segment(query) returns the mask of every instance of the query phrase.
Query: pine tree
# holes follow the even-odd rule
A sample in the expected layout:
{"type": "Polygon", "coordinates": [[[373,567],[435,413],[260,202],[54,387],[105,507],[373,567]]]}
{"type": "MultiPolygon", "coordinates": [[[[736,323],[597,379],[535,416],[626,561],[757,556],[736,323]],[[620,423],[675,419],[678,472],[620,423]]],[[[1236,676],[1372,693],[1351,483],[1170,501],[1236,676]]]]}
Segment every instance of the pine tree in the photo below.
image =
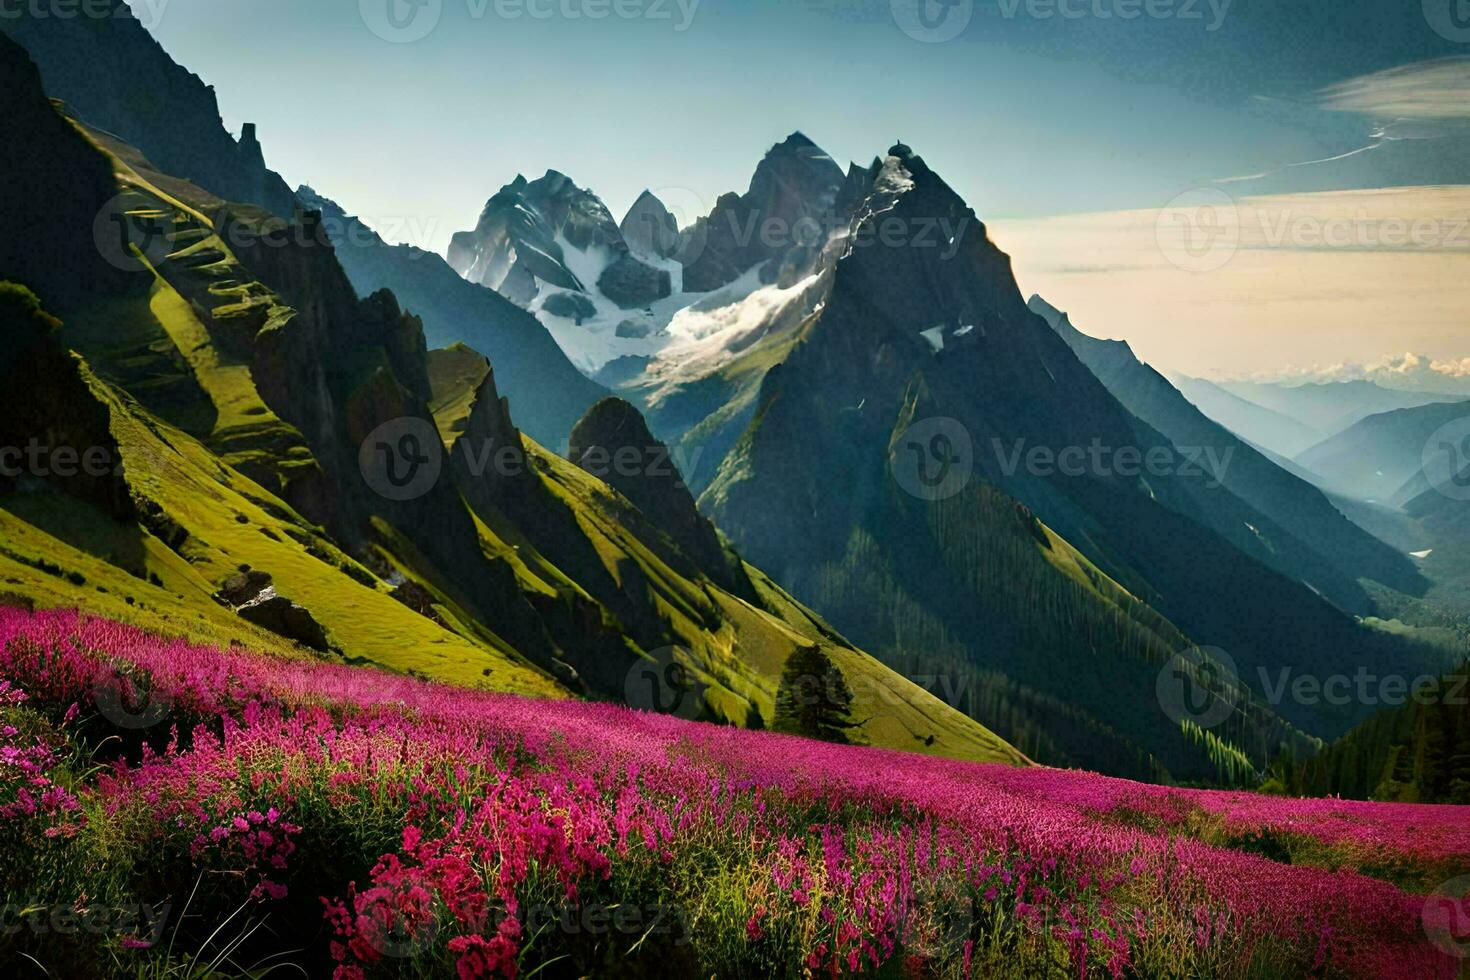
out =
{"type": "Polygon", "coordinates": [[[815,646],[801,648],[789,658],[784,668],[775,703],[774,730],[824,741],[845,744],[852,742],[849,732],[858,725],[849,717],[854,696],[841,672],[823,650],[815,646]]]}

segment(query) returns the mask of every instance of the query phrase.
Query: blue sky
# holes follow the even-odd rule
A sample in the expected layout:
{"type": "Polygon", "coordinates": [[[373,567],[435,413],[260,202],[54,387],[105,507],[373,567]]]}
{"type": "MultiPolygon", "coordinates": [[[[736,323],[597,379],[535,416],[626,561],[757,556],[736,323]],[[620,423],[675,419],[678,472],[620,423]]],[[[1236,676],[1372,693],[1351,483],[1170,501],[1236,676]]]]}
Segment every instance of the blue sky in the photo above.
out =
{"type": "MultiPolygon", "coordinates": [[[[1158,16],[1124,20],[1131,0],[924,0],[939,27],[964,26],[952,40],[927,44],[902,30],[908,0],[411,0],[258,0],[150,0],[160,12],[152,29],[170,53],[216,87],[228,127],[257,121],[270,163],[292,183],[309,182],[350,208],[441,249],[451,231],[471,225],[485,199],[517,173],[559,169],[598,192],[618,216],[646,185],[697,204],[745,187],[759,154],[792,130],[803,130],[841,162],[868,160],[899,136],[915,147],[988,219],[1152,207],[1201,182],[1341,153],[1363,144],[1364,120],[1305,107],[1322,87],[1384,68],[1470,50],[1434,32],[1418,3],[1149,0],[1158,16]],[[426,36],[410,43],[389,43],[373,33],[390,3],[410,26],[434,24],[426,36]]],[[[1303,172],[1285,190],[1311,189],[1318,176],[1303,172]]]]}
{"type": "Polygon", "coordinates": [[[1413,352],[1470,370],[1470,198],[1454,186],[1470,184],[1470,23],[1461,0],[307,0],[130,0],[169,52],[215,87],[228,128],[256,121],[269,164],[294,184],[308,182],[392,239],[443,251],[452,232],[472,227],[486,199],[517,174],[559,169],[599,194],[618,218],[645,187],[655,190],[685,223],[708,211],[720,193],[744,190],[761,153],[796,129],[804,132],[841,162],[866,162],[902,137],[968,200],[1015,259],[1022,290],[1042,292],[1099,335],[1123,337],[1157,367],[1209,375],[1340,367],[1413,352]],[[1161,251],[1155,224],[1178,196],[1203,190],[1247,226],[1218,269],[1183,267],[1161,251]],[[1385,240],[1382,222],[1429,221],[1435,230],[1428,247],[1385,240]],[[1324,250],[1312,231],[1348,229],[1349,247],[1324,250]],[[1372,188],[1428,188],[1384,196],[1372,188]]]}

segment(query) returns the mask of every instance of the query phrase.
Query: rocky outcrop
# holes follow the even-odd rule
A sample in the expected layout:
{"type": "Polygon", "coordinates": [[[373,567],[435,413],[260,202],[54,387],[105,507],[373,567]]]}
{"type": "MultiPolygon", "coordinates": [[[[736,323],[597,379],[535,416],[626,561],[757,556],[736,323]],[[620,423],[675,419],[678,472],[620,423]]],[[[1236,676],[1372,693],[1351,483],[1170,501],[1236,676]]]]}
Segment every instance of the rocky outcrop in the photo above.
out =
{"type": "Polygon", "coordinates": [[[624,254],[605,268],[597,283],[600,292],[622,309],[631,309],[645,306],[671,295],[671,276],[669,272],[652,268],[630,254],[624,254]]]}
{"type": "Polygon", "coordinates": [[[588,297],[578,292],[556,292],[546,298],[542,308],[551,315],[575,321],[580,326],[585,319],[593,317],[596,313],[596,307],[588,297]]]}
{"type": "Polygon", "coordinates": [[[5,455],[0,461],[0,492],[38,487],[65,492],[88,502],[121,522],[139,518],[123,473],[121,452],[110,430],[111,410],[92,388],[84,363],[61,344],[57,335],[61,324],[42,310],[34,293],[12,283],[0,283],[0,330],[4,330],[0,351],[0,390],[11,394],[0,417],[0,443],[5,455]]]}
{"type": "Polygon", "coordinates": [[[737,560],[726,551],[713,524],[700,514],[667,446],[652,435],[638,409],[620,398],[607,398],[596,404],[572,430],[567,458],[623,495],[655,525],[669,535],[682,551],[716,582],[742,595],[751,591],[737,560]]]}
{"type": "Polygon", "coordinates": [[[254,204],[287,218],[296,204],[288,184],[267,168],[252,125],[247,123],[239,143],[224,129],[214,91],[198,77],[175,63],[135,17],[125,0],[99,0],[107,5],[106,16],[62,16],[29,4],[0,19],[0,29],[25,47],[39,66],[47,95],[61,99],[86,123],[115,134],[142,151],[157,167],[174,176],[186,179],[226,200],[254,204]]]}
{"type": "Polygon", "coordinates": [[[315,651],[326,653],[331,647],[327,632],[308,609],[277,593],[270,574],[259,570],[246,568],[229,578],[215,595],[215,600],[230,608],[244,620],[315,651]]]}
{"type": "Polygon", "coordinates": [[[634,203],[620,224],[620,231],[631,252],[636,256],[644,258],[668,259],[674,257],[679,245],[679,231],[676,220],[660,199],[646,189],[634,203]]]}

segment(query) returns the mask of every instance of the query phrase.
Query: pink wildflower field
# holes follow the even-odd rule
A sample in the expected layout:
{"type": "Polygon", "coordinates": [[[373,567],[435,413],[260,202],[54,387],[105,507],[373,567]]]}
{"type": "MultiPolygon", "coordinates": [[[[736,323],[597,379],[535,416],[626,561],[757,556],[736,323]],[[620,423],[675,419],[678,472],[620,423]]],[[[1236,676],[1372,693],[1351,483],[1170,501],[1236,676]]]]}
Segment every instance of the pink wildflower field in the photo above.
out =
{"type": "Polygon", "coordinates": [[[349,979],[374,976],[1212,976],[1456,977],[1463,974],[1455,905],[1432,895],[1441,884],[1470,872],[1470,809],[1295,799],[1154,787],[1077,772],[979,765],[692,723],[603,704],[537,701],[442,686],[372,670],[192,645],[75,613],[0,609],[0,820],[7,843],[0,959],[27,956],[54,975],[261,975],[279,970],[349,979]]]}

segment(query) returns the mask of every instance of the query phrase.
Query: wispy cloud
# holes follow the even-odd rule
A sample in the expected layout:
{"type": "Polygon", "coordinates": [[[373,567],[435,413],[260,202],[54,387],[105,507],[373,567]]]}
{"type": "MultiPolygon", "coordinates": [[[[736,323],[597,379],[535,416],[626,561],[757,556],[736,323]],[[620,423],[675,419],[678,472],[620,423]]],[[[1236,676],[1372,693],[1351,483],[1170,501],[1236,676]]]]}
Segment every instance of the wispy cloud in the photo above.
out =
{"type": "Polygon", "coordinates": [[[1453,57],[1406,65],[1350,79],[1325,88],[1318,93],[1317,104],[1328,111],[1357,113],[1380,120],[1417,120],[1470,121],[1470,57],[1453,57]]]}
{"type": "Polygon", "coordinates": [[[1384,137],[1379,137],[1372,143],[1338,154],[1318,159],[1287,164],[1280,167],[1252,174],[1217,179],[1213,183],[1224,184],[1244,182],[1262,179],[1288,170],[1343,160],[1376,149],[1388,139],[1384,137]]]}
{"type": "MultiPolygon", "coordinates": [[[[1305,102],[1292,103],[1329,112],[1359,114],[1368,120],[1364,144],[1346,151],[1306,161],[1292,162],[1255,173],[1219,178],[1213,182],[1221,185],[1262,180],[1290,170],[1328,164],[1376,150],[1388,143],[1410,140],[1441,139],[1451,131],[1463,131],[1470,123],[1470,57],[1453,57],[1405,65],[1339,82],[1315,93],[1305,102]]],[[[1291,102],[1287,100],[1259,97],[1262,102],[1291,102]]]]}

